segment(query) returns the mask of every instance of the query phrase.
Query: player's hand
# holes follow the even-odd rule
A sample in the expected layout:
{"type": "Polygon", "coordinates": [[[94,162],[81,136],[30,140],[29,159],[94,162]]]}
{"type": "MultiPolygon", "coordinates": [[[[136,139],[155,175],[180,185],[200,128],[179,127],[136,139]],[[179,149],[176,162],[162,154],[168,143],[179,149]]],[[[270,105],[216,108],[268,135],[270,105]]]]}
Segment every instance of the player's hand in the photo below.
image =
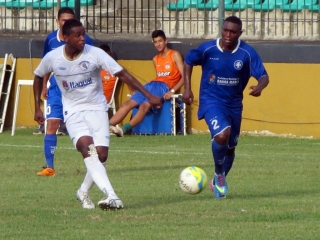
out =
{"type": "Polygon", "coordinates": [[[38,109],[40,110],[36,110],[34,116],[34,120],[38,122],[40,124],[42,124],[46,121],[45,120],[42,110],[38,109]]]}
{"type": "Polygon", "coordinates": [[[253,96],[255,97],[259,97],[261,94],[262,90],[257,86],[251,86],[248,88],[252,91],[248,94],[253,96]]]}
{"type": "Polygon", "coordinates": [[[162,98],[159,97],[154,95],[151,95],[148,99],[151,106],[151,107],[160,108],[162,107],[162,98]]]}
{"type": "Polygon", "coordinates": [[[174,93],[170,91],[166,93],[163,97],[164,100],[170,100],[172,96],[173,94],[174,96],[174,93]]]}
{"type": "Polygon", "coordinates": [[[185,104],[189,105],[193,102],[194,98],[194,96],[191,90],[184,90],[183,94],[182,95],[182,100],[185,104]]]}
{"type": "Polygon", "coordinates": [[[48,90],[46,86],[43,86],[41,95],[42,95],[44,99],[47,99],[47,94],[48,90]]]}

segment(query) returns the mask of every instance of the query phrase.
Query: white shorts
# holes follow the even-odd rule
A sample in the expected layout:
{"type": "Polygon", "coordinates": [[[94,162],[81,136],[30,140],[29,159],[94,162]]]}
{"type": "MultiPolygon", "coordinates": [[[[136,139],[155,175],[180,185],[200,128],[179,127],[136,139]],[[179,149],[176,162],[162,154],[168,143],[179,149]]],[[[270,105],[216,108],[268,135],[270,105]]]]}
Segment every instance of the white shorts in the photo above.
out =
{"type": "Polygon", "coordinates": [[[110,140],[109,125],[109,120],[107,112],[99,111],[92,111],[88,110],[86,111],[76,112],[70,116],[67,120],[66,125],[68,133],[75,147],[78,140],[83,136],[88,136],[92,137],[95,146],[104,146],[109,147],[110,140]]]}

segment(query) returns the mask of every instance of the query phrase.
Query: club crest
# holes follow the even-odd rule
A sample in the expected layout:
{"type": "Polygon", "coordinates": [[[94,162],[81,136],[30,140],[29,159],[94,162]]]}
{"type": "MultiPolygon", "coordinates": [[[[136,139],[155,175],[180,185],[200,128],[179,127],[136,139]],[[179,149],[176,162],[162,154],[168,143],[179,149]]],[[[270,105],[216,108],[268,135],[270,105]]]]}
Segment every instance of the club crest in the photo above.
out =
{"type": "Polygon", "coordinates": [[[80,62],[78,66],[79,66],[81,70],[85,71],[88,70],[90,63],[87,61],[83,61],[81,62],[80,62]]]}

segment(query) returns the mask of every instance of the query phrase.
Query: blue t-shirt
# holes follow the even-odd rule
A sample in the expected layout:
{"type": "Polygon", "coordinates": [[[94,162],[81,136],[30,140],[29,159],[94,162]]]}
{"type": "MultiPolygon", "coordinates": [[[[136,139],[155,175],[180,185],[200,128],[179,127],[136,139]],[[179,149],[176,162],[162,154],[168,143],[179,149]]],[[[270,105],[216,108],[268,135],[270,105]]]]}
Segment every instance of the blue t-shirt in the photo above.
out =
{"type": "MultiPolygon", "coordinates": [[[[49,52],[52,50],[57,48],[67,43],[59,38],[59,33],[60,29],[54,31],[48,35],[45,41],[44,48],[43,57],[49,52]]],[[[90,37],[86,34],[85,37],[85,43],[89,45],[93,45],[93,43],[90,37]]],[[[56,86],[56,81],[54,77],[50,77],[49,82],[50,80],[50,87],[56,86]]]]}
{"type": "Polygon", "coordinates": [[[185,59],[185,63],[191,66],[200,65],[202,66],[202,72],[199,95],[199,103],[198,118],[202,119],[207,110],[217,104],[223,105],[229,108],[242,109],[243,92],[250,78],[253,77],[258,80],[267,75],[261,59],[254,49],[243,41],[239,40],[236,48],[232,52],[222,50],[219,44],[220,39],[216,39],[202,44],[196,49],[189,51],[185,59]]]}

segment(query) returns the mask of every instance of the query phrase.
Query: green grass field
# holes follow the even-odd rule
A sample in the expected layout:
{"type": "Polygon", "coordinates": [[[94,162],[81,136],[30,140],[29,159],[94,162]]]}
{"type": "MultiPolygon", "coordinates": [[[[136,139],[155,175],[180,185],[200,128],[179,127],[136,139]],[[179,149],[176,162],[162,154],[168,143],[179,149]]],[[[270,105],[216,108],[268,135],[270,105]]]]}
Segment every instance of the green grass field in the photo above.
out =
{"type": "MultiPolygon", "coordinates": [[[[51,177],[40,177],[35,175],[44,164],[42,149],[43,136],[32,136],[33,129],[16,130],[15,136],[11,138],[9,130],[0,134],[0,181],[1,198],[0,203],[0,239],[184,239],[320,239],[320,195],[319,172],[320,140],[288,138],[241,136],[236,153],[236,160],[233,168],[228,177],[229,193],[226,199],[216,200],[208,187],[198,195],[188,195],[181,190],[178,184],[179,173],[186,167],[193,165],[203,168],[211,180],[213,173],[213,164],[210,148],[211,143],[208,135],[168,136],[126,136],[122,138],[112,137],[107,168],[109,177],[117,193],[125,205],[125,210],[109,212],[98,209],[84,210],[74,196],[84,177],[85,169],[81,156],[74,148],[69,137],[58,137],[55,166],[58,175],[51,177]]],[[[95,185],[90,194],[92,199],[96,204],[103,196],[95,185]]]]}

